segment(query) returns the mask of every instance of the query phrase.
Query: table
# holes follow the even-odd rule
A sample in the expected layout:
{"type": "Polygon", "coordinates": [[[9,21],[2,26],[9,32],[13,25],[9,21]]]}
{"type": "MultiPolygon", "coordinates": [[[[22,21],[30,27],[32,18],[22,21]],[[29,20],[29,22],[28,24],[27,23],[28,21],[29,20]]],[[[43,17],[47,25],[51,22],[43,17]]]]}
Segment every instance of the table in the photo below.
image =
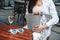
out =
{"type": "Polygon", "coordinates": [[[0,24],[0,40],[32,40],[32,32],[30,30],[23,28],[24,29],[24,33],[18,33],[13,35],[12,33],[11,35],[9,31],[8,31],[10,28],[15,29],[17,29],[21,27],[21,26],[10,25],[4,24],[0,24]]]}

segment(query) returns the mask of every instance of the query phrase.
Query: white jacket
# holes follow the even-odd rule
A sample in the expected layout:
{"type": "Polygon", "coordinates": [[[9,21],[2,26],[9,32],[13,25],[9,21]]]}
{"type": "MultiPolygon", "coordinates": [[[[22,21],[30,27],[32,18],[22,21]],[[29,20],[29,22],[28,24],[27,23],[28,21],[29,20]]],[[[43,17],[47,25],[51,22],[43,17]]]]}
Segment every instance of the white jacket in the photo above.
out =
{"type": "MultiPolygon", "coordinates": [[[[56,9],[55,10],[55,6],[52,0],[42,0],[42,1],[44,5],[44,10],[42,11],[46,14],[52,15],[50,16],[53,18],[49,20],[46,24],[49,28],[46,33],[48,34],[45,36],[49,36],[51,33],[51,31],[52,25],[57,24],[59,20],[56,9]]],[[[23,28],[28,28],[28,25],[27,25],[23,28]]],[[[26,15],[29,14],[27,10],[26,15]]]]}

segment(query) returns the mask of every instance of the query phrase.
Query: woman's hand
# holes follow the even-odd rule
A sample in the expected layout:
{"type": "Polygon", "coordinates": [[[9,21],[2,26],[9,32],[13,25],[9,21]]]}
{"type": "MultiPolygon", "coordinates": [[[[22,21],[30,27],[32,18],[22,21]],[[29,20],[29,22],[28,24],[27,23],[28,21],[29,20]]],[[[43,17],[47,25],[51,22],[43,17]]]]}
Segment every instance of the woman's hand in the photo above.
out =
{"type": "Polygon", "coordinates": [[[46,25],[37,25],[34,29],[33,27],[33,31],[36,32],[40,32],[48,28],[46,25]]]}
{"type": "Polygon", "coordinates": [[[41,15],[43,14],[39,11],[37,11],[33,13],[35,14],[33,15],[41,15]]]}

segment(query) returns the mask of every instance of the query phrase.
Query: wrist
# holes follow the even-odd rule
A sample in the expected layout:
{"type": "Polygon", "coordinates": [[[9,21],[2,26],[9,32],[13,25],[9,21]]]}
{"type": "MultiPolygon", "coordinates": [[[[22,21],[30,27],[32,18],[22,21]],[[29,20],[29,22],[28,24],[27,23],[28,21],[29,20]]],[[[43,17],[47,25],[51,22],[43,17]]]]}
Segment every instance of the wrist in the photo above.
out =
{"type": "Polygon", "coordinates": [[[46,25],[44,25],[44,29],[48,29],[48,26],[46,25]]]}

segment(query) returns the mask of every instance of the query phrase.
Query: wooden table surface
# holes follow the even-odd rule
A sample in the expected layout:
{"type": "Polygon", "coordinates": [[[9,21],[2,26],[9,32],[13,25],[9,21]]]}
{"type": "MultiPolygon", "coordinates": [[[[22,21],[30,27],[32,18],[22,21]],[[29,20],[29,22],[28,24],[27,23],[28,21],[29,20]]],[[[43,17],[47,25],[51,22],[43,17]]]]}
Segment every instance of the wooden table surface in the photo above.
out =
{"type": "Polygon", "coordinates": [[[19,33],[12,35],[14,34],[9,34],[11,33],[7,30],[11,29],[9,28],[16,29],[20,28],[20,26],[9,25],[5,24],[0,24],[0,40],[32,40],[32,32],[27,29],[24,29],[24,33],[19,33]]]}

